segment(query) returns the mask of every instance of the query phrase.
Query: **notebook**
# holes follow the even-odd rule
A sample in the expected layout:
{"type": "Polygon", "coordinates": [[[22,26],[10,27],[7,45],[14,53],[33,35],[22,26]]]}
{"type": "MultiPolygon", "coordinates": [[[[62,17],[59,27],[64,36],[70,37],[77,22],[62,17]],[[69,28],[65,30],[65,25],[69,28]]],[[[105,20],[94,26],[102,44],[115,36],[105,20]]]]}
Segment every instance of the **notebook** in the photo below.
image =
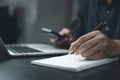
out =
{"type": "Polygon", "coordinates": [[[3,54],[8,54],[13,57],[26,56],[31,56],[46,55],[57,55],[64,54],[68,53],[68,50],[66,49],[61,49],[49,44],[39,43],[35,43],[31,44],[33,43],[29,44],[18,44],[4,45],[4,43],[0,38],[0,52],[5,53],[3,54]]]}
{"type": "Polygon", "coordinates": [[[100,60],[93,60],[89,61],[91,60],[86,60],[79,55],[80,56],[77,56],[73,54],[69,55],[66,55],[57,57],[47,58],[48,59],[35,60],[31,61],[31,65],[32,64],[43,66],[55,68],[64,70],[76,72],[88,69],[102,65],[113,62],[119,60],[119,58],[115,57],[117,58],[108,58],[100,60]]]}

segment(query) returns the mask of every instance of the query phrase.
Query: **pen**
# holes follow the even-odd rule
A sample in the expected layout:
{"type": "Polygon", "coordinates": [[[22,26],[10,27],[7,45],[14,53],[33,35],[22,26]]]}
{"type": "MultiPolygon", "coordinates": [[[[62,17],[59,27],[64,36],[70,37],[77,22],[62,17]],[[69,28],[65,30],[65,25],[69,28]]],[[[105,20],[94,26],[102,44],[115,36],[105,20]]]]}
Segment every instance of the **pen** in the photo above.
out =
{"type": "MultiPolygon", "coordinates": [[[[106,24],[106,22],[101,22],[91,31],[101,30],[106,24]]],[[[68,54],[72,54],[77,50],[71,52],[70,50],[68,54]]]]}
{"type": "Polygon", "coordinates": [[[101,22],[91,31],[101,30],[106,24],[106,22],[101,22]]]}

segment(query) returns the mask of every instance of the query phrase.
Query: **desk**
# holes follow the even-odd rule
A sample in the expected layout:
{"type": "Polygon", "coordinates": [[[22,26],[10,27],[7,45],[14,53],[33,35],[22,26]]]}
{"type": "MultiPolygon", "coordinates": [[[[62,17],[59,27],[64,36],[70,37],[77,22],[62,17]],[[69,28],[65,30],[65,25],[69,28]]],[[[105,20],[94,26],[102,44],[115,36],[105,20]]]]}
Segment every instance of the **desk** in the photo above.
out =
{"type": "Polygon", "coordinates": [[[43,57],[36,57],[32,58],[30,57],[28,58],[12,58],[3,62],[0,62],[0,80],[120,80],[120,66],[119,62],[114,62],[116,63],[109,64],[99,67],[88,70],[87,70],[80,72],[77,73],[65,71],[57,69],[50,68],[37,66],[33,65],[30,64],[31,60],[39,59],[41,58],[45,58],[43,57]]]}

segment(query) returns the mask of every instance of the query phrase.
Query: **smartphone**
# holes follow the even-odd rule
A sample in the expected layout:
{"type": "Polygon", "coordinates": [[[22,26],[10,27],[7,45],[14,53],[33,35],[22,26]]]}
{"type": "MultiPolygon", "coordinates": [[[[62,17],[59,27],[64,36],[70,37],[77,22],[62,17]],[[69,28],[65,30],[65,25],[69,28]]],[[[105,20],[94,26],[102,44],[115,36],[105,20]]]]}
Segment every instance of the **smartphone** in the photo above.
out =
{"type": "Polygon", "coordinates": [[[50,29],[46,28],[41,28],[41,31],[46,33],[50,36],[53,37],[57,37],[58,39],[62,39],[66,37],[62,35],[61,35],[54,31],[50,29]]]}

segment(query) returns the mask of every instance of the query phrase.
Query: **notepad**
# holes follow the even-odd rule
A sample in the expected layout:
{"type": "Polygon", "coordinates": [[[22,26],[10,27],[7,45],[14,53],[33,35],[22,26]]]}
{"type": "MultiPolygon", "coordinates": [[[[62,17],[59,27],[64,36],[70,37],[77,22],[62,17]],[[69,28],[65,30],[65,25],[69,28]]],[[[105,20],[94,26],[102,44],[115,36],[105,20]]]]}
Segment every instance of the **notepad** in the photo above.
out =
{"type": "Polygon", "coordinates": [[[57,57],[47,58],[48,59],[35,60],[31,61],[31,65],[32,64],[43,66],[55,68],[64,70],[76,72],[88,69],[102,65],[116,61],[120,60],[119,59],[118,57],[114,58],[108,58],[100,60],[85,60],[80,56],[79,55],[77,56],[73,54],[69,55],[66,55],[57,57]]]}

